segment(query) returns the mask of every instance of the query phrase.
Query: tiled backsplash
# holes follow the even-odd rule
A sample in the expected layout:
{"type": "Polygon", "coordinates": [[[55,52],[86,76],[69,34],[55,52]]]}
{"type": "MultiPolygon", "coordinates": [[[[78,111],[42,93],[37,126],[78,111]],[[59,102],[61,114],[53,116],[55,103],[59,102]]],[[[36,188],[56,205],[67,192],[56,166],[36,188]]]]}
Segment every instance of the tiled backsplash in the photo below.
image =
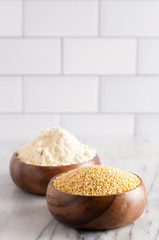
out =
{"type": "Polygon", "coordinates": [[[63,0],[0,0],[0,140],[30,139],[36,136],[41,128],[49,128],[60,125],[80,137],[90,136],[94,137],[119,136],[134,136],[159,135],[159,1],[147,0],[63,0]]]}

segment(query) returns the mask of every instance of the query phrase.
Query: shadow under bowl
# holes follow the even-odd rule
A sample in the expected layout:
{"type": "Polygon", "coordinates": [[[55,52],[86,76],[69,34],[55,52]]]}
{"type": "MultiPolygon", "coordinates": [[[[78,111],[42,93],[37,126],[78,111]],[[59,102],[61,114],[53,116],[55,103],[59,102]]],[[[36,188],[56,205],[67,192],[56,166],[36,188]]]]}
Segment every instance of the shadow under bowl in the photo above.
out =
{"type": "Polygon", "coordinates": [[[138,218],[143,212],[146,204],[146,192],[144,184],[141,178],[136,175],[141,181],[139,185],[135,189],[125,192],[117,194],[100,196],[88,196],[71,194],[60,191],[54,188],[52,182],[57,176],[51,179],[48,185],[46,196],[47,205],[49,210],[54,217],[59,221],[73,228],[86,229],[100,230],[117,228],[123,226],[132,222],[138,218]]]}
{"type": "Polygon", "coordinates": [[[69,165],[61,166],[43,166],[28,164],[23,162],[18,158],[18,154],[14,153],[10,161],[10,174],[13,181],[17,186],[24,190],[32,193],[45,195],[46,194],[47,186],[51,178],[57,175],[58,174],[80,167],[88,165],[100,165],[100,160],[97,154],[93,159],[81,163],[69,165]]]}

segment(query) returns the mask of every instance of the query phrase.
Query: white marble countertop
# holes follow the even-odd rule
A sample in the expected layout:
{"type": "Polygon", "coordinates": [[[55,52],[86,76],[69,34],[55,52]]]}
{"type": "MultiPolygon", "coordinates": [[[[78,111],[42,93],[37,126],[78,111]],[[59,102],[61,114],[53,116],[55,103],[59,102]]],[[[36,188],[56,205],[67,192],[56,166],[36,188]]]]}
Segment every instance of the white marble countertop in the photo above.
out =
{"type": "Polygon", "coordinates": [[[136,173],[142,177],[146,187],[148,197],[146,209],[141,217],[134,222],[124,227],[118,229],[101,231],[85,231],[73,229],[65,226],[60,223],[53,218],[47,208],[45,197],[31,194],[25,192],[16,187],[11,180],[9,173],[9,161],[13,152],[21,146],[25,142],[0,142],[0,161],[1,165],[0,170],[0,222],[0,239],[3,240],[55,240],[106,240],[104,239],[110,240],[114,239],[121,240],[159,240],[159,139],[148,139],[132,139],[100,140],[96,141],[85,139],[87,143],[95,146],[98,151],[102,164],[126,169],[136,173]]]}

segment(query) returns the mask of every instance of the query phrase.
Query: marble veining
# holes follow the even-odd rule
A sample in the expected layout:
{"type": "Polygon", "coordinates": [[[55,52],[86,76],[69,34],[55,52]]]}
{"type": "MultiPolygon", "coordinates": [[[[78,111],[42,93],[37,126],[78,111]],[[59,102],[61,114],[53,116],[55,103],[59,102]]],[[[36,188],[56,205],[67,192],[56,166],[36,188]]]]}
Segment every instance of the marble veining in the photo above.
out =
{"type": "Polygon", "coordinates": [[[11,180],[8,169],[9,161],[12,154],[17,148],[23,144],[22,142],[0,142],[0,161],[1,165],[0,170],[0,190],[1,194],[0,199],[0,239],[3,240],[70,240],[127,240],[159,240],[159,159],[159,139],[153,139],[147,138],[145,139],[134,139],[98,140],[86,139],[86,142],[96,147],[101,158],[102,164],[117,167],[135,172],[142,177],[146,187],[147,193],[147,203],[146,208],[142,216],[134,222],[124,227],[112,230],[98,231],[76,230],[63,225],[53,218],[47,208],[45,197],[24,192],[16,187],[11,180]]]}

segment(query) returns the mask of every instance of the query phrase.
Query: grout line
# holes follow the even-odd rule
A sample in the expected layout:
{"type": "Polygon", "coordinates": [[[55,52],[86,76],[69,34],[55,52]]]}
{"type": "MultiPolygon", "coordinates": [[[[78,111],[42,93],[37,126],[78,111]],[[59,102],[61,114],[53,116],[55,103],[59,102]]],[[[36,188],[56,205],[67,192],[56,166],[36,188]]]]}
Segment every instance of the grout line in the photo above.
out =
{"type": "MultiPolygon", "coordinates": [[[[159,77],[159,74],[141,74],[141,73],[136,76],[136,74],[107,74],[109,75],[105,74],[82,74],[78,73],[80,74],[63,74],[65,75],[61,74],[23,74],[24,75],[22,76],[29,77],[71,77],[69,78],[78,77],[80,78],[85,77],[91,77],[89,78],[93,77],[114,78],[119,78],[121,77],[126,78],[143,77],[159,77]]],[[[21,77],[22,75],[22,74],[11,74],[5,73],[7,74],[0,74],[0,77],[21,77]]]]}
{"type": "MultiPolygon", "coordinates": [[[[61,74],[22,74],[26,77],[60,77],[64,75],[61,74]]],[[[98,77],[98,74],[86,74],[88,75],[84,74],[64,74],[65,77],[98,77]]],[[[0,74],[0,77],[18,77],[23,75],[21,74],[10,74],[6,73],[8,74],[0,74]]],[[[136,75],[131,75],[134,76],[136,75]]]]}
{"type": "MultiPolygon", "coordinates": [[[[25,36],[25,38],[26,39],[38,39],[36,40],[43,39],[47,39],[45,40],[50,39],[59,39],[62,37],[60,36],[25,36]]],[[[5,36],[0,36],[0,40],[3,39],[19,39],[17,40],[22,39],[24,38],[24,36],[5,36]]],[[[23,32],[24,35],[25,35],[25,32],[23,29],[24,34],[23,32]]],[[[23,27],[23,24],[22,25],[23,27]]],[[[25,30],[25,27],[24,28],[25,30]]]]}
{"type": "MultiPolygon", "coordinates": [[[[124,74],[126,75],[122,74],[121,75],[119,74],[114,75],[116,74],[109,75],[111,74],[105,75],[107,74],[82,74],[78,73],[80,74],[63,74],[65,75],[59,74],[22,74],[26,77],[59,77],[63,76],[68,77],[96,77],[100,76],[101,77],[113,77],[111,78],[116,77],[114,78],[119,77],[134,77],[137,75],[133,74],[124,74]]],[[[6,73],[8,74],[0,74],[0,77],[18,77],[23,75],[21,74],[10,74],[6,73]]],[[[140,75],[143,76],[149,76],[147,75],[140,75]]],[[[155,75],[159,77],[159,73],[158,75],[155,75]]],[[[154,75],[149,75],[152,76],[156,76],[154,75]]]]}
{"type": "Polygon", "coordinates": [[[136,41],[136,75],[139,75],[139,38],[137,38],[136,41]]]}
{"type": "MultiPolygon", "coordinates": [[[[125,40],[126,39],[134,39],[139,38],[145,40],[152,39],[156,40],[155,39],[159,40],[159,36],[137,36],[139,35],[128,36],[110,35],[104,35],[106,36],[100,34],[100,36],[99,37],[95,35],[91,36],[66,36],[62,35],[56,36],[51,35],[49,36],[43,36],[39,35],[35,36],[28,36],[30,35],[25,36],[25,38],[26,39],[38,39],[36,40],[43,39],[57,39],[64,38],[68,40],[71,39],[91,39],[106,39],[104,40],[110,39],[114,39],[116,40],[121,39],[125,40]]],[[[24,36],[12,36],[14,35],[8,36],[8,35],[6,36],[0,36],[0,39],[23,39],[24,37],[24,36]]],[[[24,29],[23,30],[23,35],[25,35],[25,14],[23,14],[24,19],[21,21],[23,22],[22,25],[24,29]]],[[[100,1],[102,0],[98,0],[100,1]]]]}
{"type": "Polygon", "coordinates": [[[51,114],[55,115],[59,114],[64,115],[135,115],[133,114],[142,115],[159,115],[159,112],[101,112],[99,113],[95,111],[96,112],[31,112],[27,111],[29,112],[0,112],[0,115],[53,115],[51,114]]]}
{"type": "MultiPolygon", "coordinates": [[[[129,2],[134,2],[134,1],[138,2],[139,1],[144,2],[144,1],[148,2],[152,2],[152,0],[146,0],[142,1],[144,0],[129,0],[129,2]]],[[[97,0],[80,0],[80,1],[85,2],[83,1],[93,2],[91,1],[95,2],[97,0]]],[[[118,1],[117,0],[102,0],[105,1],[109,2],[110,1],[110,2],[114,1],[118,1]]],[[[45,0],[45,1],[45,2],[49,1],[53,1],[53,2],[57,0],[45,0]]],[[[35,1],[44,1],[44,0],[34,0],[35,1]]],[[[75,2],[73,1],[77,2],[74,0],[69,0],[67,1],[72,1],[75,2]]],[[[122,1],[128,1],[126,0],[119,0],[122,1]]],[[[153,0],[154,1],[158,2],[158,0],[153,0]]],[[[65,0],[58,0],[58,1],[63,1],[65,0]]],[[[1,0],[0,1],[0,2],[3,1],[4,1],[4,0],[1,0]]],[[[9,0],[5,0],[5,1],[11,1],[9,0]]],[[[16,1],[18,0],[14,0],[12,1],[16,1]]],[[[27,0],[25,1],[29,1],[31,0],[27,0]]],[[[79,0],[77,0],[78,3],[79,0]]]]}
{"type": "Polygon", "coordinates": [[[25,102],[24,95],[24,77],[22,77],[21,82],[21,101],[22,113],[24,113],[25,108],[25,104],[24,100],[25,102]]]}
{"type": "Polygon", "coordinates": [[[61,75],[65,74],[64,73],[64,52],[63,49],[64,51],[64,47],[63,44],[64,46],[64,41],[62,37],[61,39],[61,75]]]}
{"type": "Polygon", "coordinates": [[[98,37],[101,37],[101,0],[98,0],[98,37]]]}
{"type": "MultiPolygon", "coordinates": [[[[41,39],[60,39],[61,37],[69,40],[70,39],[78,39],[76,40],[81,39],[101,39],[101,38],[106,40],[109,39],[117,39],[115,40],[122,39],[136,39],[136,37],[138,37],[146,39],[150,38],[154,39],[155,38],[159,39],[159,36],[149,37],[150,36],[145,37],[135,36],[105,36],[99,37],[95,35],[91,36],[60,36],[62,35],[56,36],[43,36],[39,35],[35,36],[27,36],[29,35],[25,36],[26,39],[38,39],[36,40],[41,39]]],[[[12,36],[0,36],[0,39],[22,39],[23,37],[24,36],[14,36],[10,35],[12,36]]]]}
{"type": "MultiPolygon", "coordinates": [[[[143,1],[152,2],[151,0],[150,0],[129,0],[129,2],[135,2],[133,1],[139,2],[137,1],[145,2],[143,1]]],[[[105,1],[109,2],[116,1],[118,0],[102,0],[105,1]]],[[[127,0],[121,0],[119,1],[123,1],[127,2],[127,0]]],[[[152,0],[157,2],[159,1],[157,0],[152,0]]]]}
{"type": "Polygon", "coordinates": [[[26,37],[25,36],[25,0],[22,0],[22,38],[26,37]]]}
{"type": "Polygon", "coordinates": [[[102,112],[101,111],[101,78],[99,75],[98,82],[98,113],[102,112]]]}
{"type": "Polygon", "coordinates": [[[137,135],[137,114],[134,114],[134,137],[138,136],[137,135]]]}
{"type": "Polygon", "coordinates": [[[60,117],[59,123],[62,128],[63,126],[63,120],[62,122],[63,118],[62,120],[62,115],[61,113],[59,117],[60,117]]]}
{"type": "MultiPolygon", "coordinates": [[[[73,1],[77,2],[75,1],[79,2],[80,1],[85,1],[92,2],[93,1],[93,2],[97,0],[76,0],[77,1],[73,0],[68,0],[66,1],[70,1],[75,2],[73,1]]],[[[46,1],[44,2],[51,1],[58,1],[56,0],[33,0],[36,1],[46,1]]],[[[65,1],[63,0],[57,0],[60,1],[65,1]]],[[[29,1],[31,0],[27,0],[25,1],[29,1]]],[[[4,1],[2,0],[0,0],[0,1],[4,1]]]]}

